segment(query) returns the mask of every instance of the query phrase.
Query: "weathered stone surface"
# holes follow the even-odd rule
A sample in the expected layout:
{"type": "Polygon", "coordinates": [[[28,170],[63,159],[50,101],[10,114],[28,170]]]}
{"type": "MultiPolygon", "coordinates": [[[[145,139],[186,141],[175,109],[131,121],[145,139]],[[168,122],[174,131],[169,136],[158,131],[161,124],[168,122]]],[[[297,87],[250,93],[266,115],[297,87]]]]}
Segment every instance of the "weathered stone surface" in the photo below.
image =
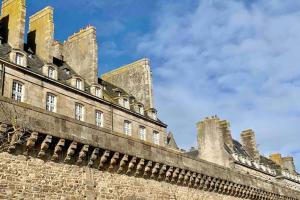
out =
{"type": "Polygon", "coordinates": [[[102,79],[107,81],[123,89],[127,92],[135,97],[137,101],[141,102],[145,107],[147,109],[154,107],[152,89],[152,76],[150,68],[150,64],[148,59],[143,59],[130,64],[129,64],[107,73],[102,75],[102,79]]]}

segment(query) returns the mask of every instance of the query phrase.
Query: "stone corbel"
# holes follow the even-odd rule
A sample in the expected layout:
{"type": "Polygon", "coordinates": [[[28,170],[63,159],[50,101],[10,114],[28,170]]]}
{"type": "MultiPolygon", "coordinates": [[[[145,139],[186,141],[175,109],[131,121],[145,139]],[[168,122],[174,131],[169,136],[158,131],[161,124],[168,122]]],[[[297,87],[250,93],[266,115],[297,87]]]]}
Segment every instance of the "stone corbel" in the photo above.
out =
{"type": "Polygon", "coordinates": [[[67,155],[64,161],[66,162],[70,162],[75,153],[75,152],[77,148],[77,142],[73,141],[70,145],[67,151],[67,155]]]}
{"type": "Polygon", "coordinates": [[[100,150],[99,148],[95,148],[92,153],[89,161],[88,164],[89,167],[92,167],[94,163],[98,157],[100,150]]]}
{"type": "Polygon", "coordinates": [[[12,137],[9,148],[8,147],[8,152],[11,153],[15,151],[17,145],[21,144],[21,139],[24,133],[22,131],[18,130],[12,135],[12,137]]]}
{"type": "Polygon", "coordinates": [[[124,171],[126,164],[128,161],[128,155],[125,154],[121,160],[119,166],[117,173],[122,173],[124,171]]]}
{"type": "Polygon", "coordinates": [[[203,189],[206,181],[207,177],[206,175],[201,175],[201,179],[199,185],[199,189],[203,189]]]}
{"type": "Polygon", "coordinates": [[[191,175],[191,172],[189,171],[188,170],[184,177],[183,181],[183,185],[187,185],[191,175]]]}
{"type": "Polygon", "coordinates": [[[194,174],[193,172],[189,179],[188,187],[192,187],[197,176],[197,173],[194,172],[194,174]]]}
{"type": "Polygon", "coordinates": [[[88,153],[89,149],[89,145],[84,145],[81,149],[81,150],[78,157],[77,164],[82,164],[83,161],[86,157],[88,153]]]}
{"type": "Polygon", "coordinates": [[[126,173],[126,174],[130,174],[133,170],[137,161],[137,158],[136,157],[132,157],[131,161],[129,162],[128,169],[126,173]]]}
{"type": "Polygon", "coordinates": [[[211,178],[210,176],[208,177],[207,177],[206,181],[205,181],[203,189],[206,191],[209,190],[210,186],[211,178]]]}
{"type": "Polygon", "coordinates": [[[57,161],[59,157],[59,153],[62,152],[63,148],[65,145],[65,139],[60,139],[55,148],[54,153],[51,159],[53,161],[57,161]]]}
{"type": "Polygon", "coordinates": [[[41,145],[41,149],[38,155],[39,158],[41,158],[45,157],[46,153],[47,149],[48,151],[49,145],[50,145],[52,141],[52,137],[51,135],[47,135],[43,141],[41,145]]]}
{"type": "Polygon", "coordinates": [[[164,175],[165,174],[167,169],[167,165],[163,165],[160,170],[158,176],[158,180],[162,180],[164,175]]]}
{"type": "Polygon", "coordinates": [[[171,182],[174,183],[175,183],[178,177],[178,175],[180,171],[180,169],[178,168],[176,168],[173,173],[172,175],[172,179],[171,182]]]}
{"type": "Polygon", "coordinates": [[[152,161],[148,161],[147,165],[145,167],[143,177],[148,177],[149,173],[151,170],[152,165],[152,161]]]}
{"type": "Polygon", "coordinates": [[[138,164],[136,170],[135,176],[139,176],[140,175],[143,168],[145,164],[145,160],[143,159],[141,159],[138,164]]]}
{"type": "Polygon", "coordinates": [[[150,179],[151,177],[153,180],[159,171],[160,165],[159,163],[156,163],[152,170],[151,175],[150,179]]]}
{"type": "Polygon", "coordinates": [[[165,181],[170,181],[172,174],[174,170],[175,169],[171,166],[170,166],[166,173],[165,181]]]}
{"type": "Polygon", "coordinates": [[[112,171],[116,165],[118,161],[118,160],[120,157],[120,156],[119,152],[115,152],[112,158],[111,159],[110,164],[108,170],[112,171]]]}
{"type": "Polygon", "coordinates": [[[38,132],[32,132],[30,136],[27,141],[26,146],[26,151],[23,153],[26,155],[28,155],[30,149],[32,149],[35,145],[36,142],[38,138],[38,132]]]}
{"type": "Polygon", "coordinates": [[[99,167],[97,168],[102,169],[103,169],[104,165],[107,161],[110,154],[110,151],[109,150],[105,150],[105,151],[101,157],[99,165],[99,167]]]}
{"type": "Polygon", "coordinates": [[[180,184],[181,183],[183,179],[185,174],[185,170],[183,169],[182,169],[178,177],[177,184],[180,184]]]}

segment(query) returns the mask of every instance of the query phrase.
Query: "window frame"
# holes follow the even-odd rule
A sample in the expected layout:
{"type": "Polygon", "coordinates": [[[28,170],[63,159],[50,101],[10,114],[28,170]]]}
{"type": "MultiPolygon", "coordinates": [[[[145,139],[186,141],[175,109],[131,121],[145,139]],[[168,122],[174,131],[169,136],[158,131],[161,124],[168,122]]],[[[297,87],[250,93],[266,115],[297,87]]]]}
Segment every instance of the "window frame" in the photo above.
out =
{"type": "Polygon", "coordinates": [[[24,64],[24,55],[18,52],[16,52],[15,57],[15,63],[18,65],[23,66],[24,64]]]}
{"type": "Polygon", "coordinates": [[[75,119],[80,121],[84,121],[84,105],[80,103],[75,103],[75,119]]]}
{"type": "Polygon", "coordinates": [[[96,126],[101,127],[103,127],[104,119],[104,115],[102,111],[98,110],[96,110],[95,113],[95,122],[96,126]],[[100,118],[96,117],[99,116],[100,116],[100,118]],[[99,114],[101,115],[98,115],[99,114]]]}
{"type": "Polygon", "coordinates": [[[153,136],[152,140],[154,144],[159,145],[160,145],[160,136],[159,132],[154,130],[153,133],[152,138],[153,136]]]}
{"type": "Polygon", "coordinates": [[[24,83],[21,82],[17,80],[13,80],[12,87],[12,99],[19,102],[23,102],[24,98],[24,83]],[[22,91],[18,91],[19,89],[22,91]],[[15,91],[16,89],[17,91],[15,91]]]}
{"type": "Polygon", "coordinates": [[[101,98],[102,94],[102,89],[99,87],[95,87],[95,96],[96,96],[100,98],[101,98]]]}
{"type": "Polygon", "coordinates": [[[123,127],[124,131],[123,129],[125,135],[130,136],[132,135],[132,123],[130,121],[126,120],[124,120],[124,124],[123,127]]]}
{"type": "Polygon", "coordinates": [[[56,112],[57,106],[57,96],[51,93],[47,93],[46,96],[46,110],[50,112],[56,112]],[[48,99],[49,101],[49,97],[53,97],[53,102],[49,102],[48,99]]]}
{"type": "Polygon", "coordinates": [[[48,65],[48,69],[47,73],[48,77],[54,79],[55,77],[55,69],[53,67],[49,66],[48,65]],[[50,75],[50,71],[52,71],[52,75],[50,75]]]}
{"type": "Polygon", "coordinates": [[[75,87],[80,90],[82,90],[82,80],[78,78],[76,78],[75,81],[75,87]]]}
{"type": "Polygon", "coordinates": [[[146,127],[142,126],[139,126],[139,138],[144,141],[146,141],[146,135],[147,135],[146,131],[146,127]]]}

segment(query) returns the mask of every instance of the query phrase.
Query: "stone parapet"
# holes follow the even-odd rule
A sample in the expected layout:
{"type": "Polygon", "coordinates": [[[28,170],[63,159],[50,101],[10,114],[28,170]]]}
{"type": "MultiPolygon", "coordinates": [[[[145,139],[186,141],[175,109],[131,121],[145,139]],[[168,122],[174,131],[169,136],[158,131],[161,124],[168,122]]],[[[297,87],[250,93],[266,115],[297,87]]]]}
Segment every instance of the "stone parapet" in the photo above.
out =
{"type": "MultiPolygon", "coordinates": [[[[65,117],[26,105],[14,102],[8,99],[0,97],[1,104],[8,107],[12,106],[19,113],[26,113],[26,117],[21,122],[28,122],[30,129],[21,131],[19,139],[9,145],[7,151],[13,154],[23,154],[33,157],[38,157],[43,160],[81,166],[86,166],[113,173],[125,174],[142,178],[165,182],[181,186],[189,187],[232,196],[248,199],[300,199],[300,193],[289,188],[280,186],[274,182],[270,182],[239,173],[229,169],[201,160],[195,160],[176,151],[130,138],[122,134],[116,133],[65,117]]],[[[10,129],[11,124],[1,124],[2,136],[10,129]]],[[[0,119],[4,119],[3,114],[0,119]]]]}

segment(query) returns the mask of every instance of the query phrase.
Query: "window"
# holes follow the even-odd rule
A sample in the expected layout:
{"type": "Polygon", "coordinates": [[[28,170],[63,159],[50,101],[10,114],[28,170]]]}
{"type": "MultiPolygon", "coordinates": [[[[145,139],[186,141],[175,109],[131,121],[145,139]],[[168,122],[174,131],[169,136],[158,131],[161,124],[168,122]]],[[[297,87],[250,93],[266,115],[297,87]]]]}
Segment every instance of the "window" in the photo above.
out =
{"type": "Polygon", "coordinates": [[[13,81],[12,94],[12,99],[17,100],[15,101],[20,101],[20,103],[23,99],[23,84],[17,81],[13,81]]]}
{"type": "Polygon", "coordinates": [[[153,112],[153,119],[156,120],[157,120],[157,116],[156,112],[153,112]]]}
{"type": "Polygon", "coordinates": [[[18,65],[23,65],[23,55],[19,53],[16,53],[16,58],[15,63],[18,65]]]}
{"type": "Polygon", "coordinates": [[[142,105],[138,105],[138,112],[142,115],[144,115],[144,109],[142,105]]]}
{"type": "Polygon", "coordinates": [[[56,96],[52,94],[48,93],[47,92],[46,103],[46,110],[47,110],[51,112],[56,112],[56,96]]]}
{"type": "Polygon", "coordinates": [[[97,111],[96,110],[95,115],[96,126],[101,127],[103,127],[103,113],[101,111],[97,111]]]}
{"type": "Polygon", "coordinates": [[[82,89],[82,81],[80,79],[76,79],[76,88],[78,89],[82,89]]]}
{"type": "Polygon", "coordinates": [[[48,67],[48,77],[50,78],[54,78],[54,69],[52,67],[48,67]]]}
{"type": "Polygon", "coordinates": [[[157,131],[153,131],[153,143],[159,145],[159,133],[157,131]]]}
{"type": "Polygon", "coordinates": [[[130,122],[126,120],[124,122],[124,133],[127,135],[131,136],[131,130],[132,132],[131,127],[131,122],[130,122]]]}
{"type": "Polygon", "coordinates": [[[129,103],[128,99],[124,98],[123,101],[123,107],[130,109],[129,108],[129,103]]]}
{"type": "Polygon", "coordinates": [[[146,139],[146,131],[145,127],[141,126],[140,127],[139,131],[140,139],[145,141],[146,139]]]}
{"type": "Polygon", "coordinates": [[[102,95],[102,90],[101,89],[96,87],[95,90],[95,96],[99,97],[99,99],[102,95]]]}
{"type": "Polygon", "coordinates": [[[83,121],[84,115],[84,109],[83,105],[76,103],[75,106],[75,119],[82,121],[83,121]]]}

